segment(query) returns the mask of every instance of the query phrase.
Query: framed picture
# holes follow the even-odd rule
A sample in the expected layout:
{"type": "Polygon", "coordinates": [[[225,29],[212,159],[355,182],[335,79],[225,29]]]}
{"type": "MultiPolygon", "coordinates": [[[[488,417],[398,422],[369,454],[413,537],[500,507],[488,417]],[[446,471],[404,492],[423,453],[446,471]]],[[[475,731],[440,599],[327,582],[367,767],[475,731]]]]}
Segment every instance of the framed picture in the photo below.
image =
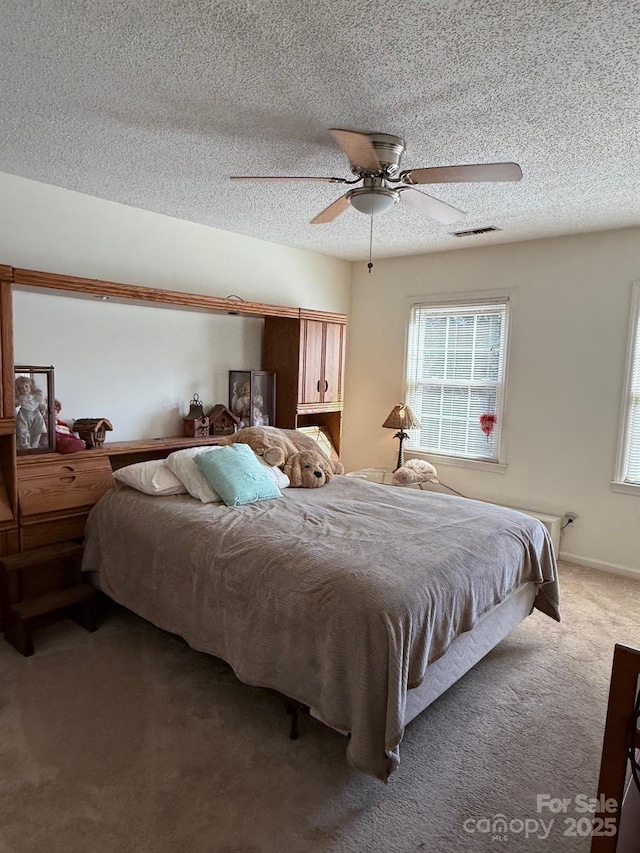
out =
{"type": "Polygon", "coordinates": [[[229,387],[230,411],[239,418],[238,429],[250,426],[275,426],[275,373],[266,371],[229,371],[229,387]]]}
{"type": "Polygon", "coordinates": [[[16,441],[17,453],[21,454],[51,452],[55,450],[55,416],[54,367],[24,366],[14,366],[16,441]]]}

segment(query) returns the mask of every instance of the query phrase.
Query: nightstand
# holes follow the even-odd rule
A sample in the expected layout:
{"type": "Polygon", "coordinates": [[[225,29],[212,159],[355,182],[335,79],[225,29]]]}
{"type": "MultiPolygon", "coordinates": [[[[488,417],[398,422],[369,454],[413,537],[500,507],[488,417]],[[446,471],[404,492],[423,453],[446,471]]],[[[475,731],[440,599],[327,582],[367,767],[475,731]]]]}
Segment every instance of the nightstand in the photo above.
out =
{"type": "Polygon", "coordinates": [[[389,468],[366,468],[353,471],[346,474],[346,476],[352,477],[360,479],[365,479],[369,481],[389,485],[393,485],[392,480],[393,469],[389,468]]]}
{"type": "Polygon", "coordinates": [[[350,472],[345,476],[368,480],[368,481],[397,487],[410,488],[423,491],[437,492],[444,494],[451,494],[452,490],[445,486],[439,483],[427,482],[404,484],[397,484],[392,481],[393,469],[389,468],[366,468],[350,472]]]}
{"type": "Polygon", "coordinates": [[[95,606],[97,590],[82,581],[81,569],[82,545],[70,542],[34,549],[0,559],[0,601],[2,606],[5,639],[23,655],[30,656],[34,652],[32,631],[36,628],[69,616],[89,631],[96,631],[96,619],[95,606]]]}

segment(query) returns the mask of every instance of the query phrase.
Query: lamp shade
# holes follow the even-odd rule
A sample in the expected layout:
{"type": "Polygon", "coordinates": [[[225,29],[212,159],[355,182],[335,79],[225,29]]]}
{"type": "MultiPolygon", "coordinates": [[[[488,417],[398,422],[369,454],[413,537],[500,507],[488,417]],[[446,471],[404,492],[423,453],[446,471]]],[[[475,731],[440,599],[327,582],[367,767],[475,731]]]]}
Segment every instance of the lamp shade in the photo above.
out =
{"type": "Polygon", "coordinates": [[[367,215],[376,215],[387,211],[392,208],[398,200],[398,196],[395,191],[385,188],[379,188],[363,187],[352,190],[348,193],[348,197],[351,204],[356,210],[367,215]]]}
{"type": "Polygon", "coordinates": [[[385,428],[401,430],[420,428],[420,422],[409,406],[404,403],[402,403],[395,406],[382,425],[385,428]]]}

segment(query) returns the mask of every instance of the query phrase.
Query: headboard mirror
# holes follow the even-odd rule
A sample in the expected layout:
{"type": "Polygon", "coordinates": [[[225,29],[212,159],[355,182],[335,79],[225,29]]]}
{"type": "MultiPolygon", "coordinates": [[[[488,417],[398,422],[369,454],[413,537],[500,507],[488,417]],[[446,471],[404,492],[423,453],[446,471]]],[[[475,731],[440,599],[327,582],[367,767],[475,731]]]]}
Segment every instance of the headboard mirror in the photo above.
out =
{"type": "Polygon", "coordinates": [[[182,421],[194,392],[204,401],[206,411],[215,403],[228,404],[228,371],[238,369],[260,369],[264,319],[260,317],[230,316],[192,308],[149,303],[144,304],[25,288],[13,286],[14,364],[52,364],[55,370],[55,395],[62,403],[61,419],[68,422],[81,418],[105,417],[114,425],[108,441],[122,441],[182,435],[182,421]]]}

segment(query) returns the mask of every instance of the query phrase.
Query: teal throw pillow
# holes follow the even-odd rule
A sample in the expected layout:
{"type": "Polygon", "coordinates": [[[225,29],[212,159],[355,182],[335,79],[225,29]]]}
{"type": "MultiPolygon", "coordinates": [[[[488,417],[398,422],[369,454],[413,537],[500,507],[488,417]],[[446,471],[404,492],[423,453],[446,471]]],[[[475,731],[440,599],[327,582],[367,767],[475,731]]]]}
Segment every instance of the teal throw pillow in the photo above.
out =
{"type": "Polygon", "coordinates": [[[227,506],[238,506],[281,497],[281,492],[249,446],[241,443],[225,446],[195,456],[193,461],[227,506]]]}

